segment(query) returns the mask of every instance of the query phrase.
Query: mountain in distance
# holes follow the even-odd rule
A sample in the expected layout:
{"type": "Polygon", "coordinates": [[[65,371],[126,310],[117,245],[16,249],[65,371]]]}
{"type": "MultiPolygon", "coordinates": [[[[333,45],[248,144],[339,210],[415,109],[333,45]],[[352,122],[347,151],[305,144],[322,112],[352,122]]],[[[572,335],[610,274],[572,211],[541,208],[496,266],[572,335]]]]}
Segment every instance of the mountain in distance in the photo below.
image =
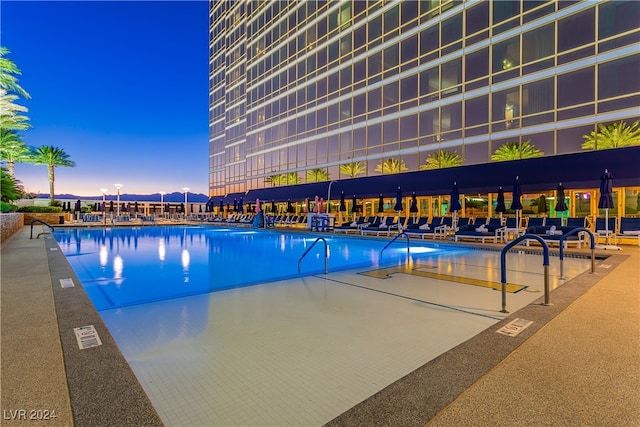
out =
{"type": "MultiPolygon", "coordinates": [[[[148,194],[144,195],[136,194],[129,194],[125,193],[120,195],[120,202],[132,202],[136,201],[141,202],[160,202],[162,196],[158,193],[148,194]]],[[[90,200],[101,201],[103,196],[102,195],[92,196],[79,196],[71,194],[55,194],[55,200],[90,200]]],[[[185,197],[184,193],[178,192],[166,193],[162,198],[164,202],[175,203],[184,202],[185,197]]],[[[204,194],[187,192],[187,203],[206,203],[209,198],[204,194]]],[[[117,200],[117,195],[111,194],[107,194],[105,197],[106,200],[117,200]]],[[[39,194],[37,198],[49,198],[48,194],[39,194]]]]}

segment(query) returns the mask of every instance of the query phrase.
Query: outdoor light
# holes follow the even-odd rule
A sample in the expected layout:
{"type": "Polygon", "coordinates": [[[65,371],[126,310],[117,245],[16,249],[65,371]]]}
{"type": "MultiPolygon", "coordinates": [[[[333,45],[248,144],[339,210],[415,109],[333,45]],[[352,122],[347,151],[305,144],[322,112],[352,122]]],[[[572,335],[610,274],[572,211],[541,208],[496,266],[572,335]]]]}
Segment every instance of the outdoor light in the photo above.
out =
{"type": "MultiPolygon", "coordinates": [[[[166,192],[162,191],[159,192],[161,199],[161,204],[160,208],[161,210],[161,214],[165,215],[164,214],[164,203],[163,198],[165,194],[167,194],[166,192]]],[[[155,211],[154,212],[155,214],[155,211]]]]}
{"type": "Polygon", "coordinates": [[[121,184],[114,184],[114,185],[117,190],[117,216],[119,216],[119,211],[120,207],[119,202],[120,204],[120,189],[124,186],[121,184]]]}
{"type": "Polygon", "coordinates": [[[187,203],[187,199],[188,191],[191,190],[187,187],[185,187],[181,189],[184,193],[185,198],[184,199],[185,206],[184,211],[185,218],[186,220],[187,203]]]}
{"type": "Polygon", "coordinates": [[[106,194],[108,191],[108,189],[106,188],[101,188],[100,190],[102,194],[102,210],[103,224],[105,223],[106,219],[105,220],[106,210],[106,204],[105,206],[106,200],[106,194]]]}

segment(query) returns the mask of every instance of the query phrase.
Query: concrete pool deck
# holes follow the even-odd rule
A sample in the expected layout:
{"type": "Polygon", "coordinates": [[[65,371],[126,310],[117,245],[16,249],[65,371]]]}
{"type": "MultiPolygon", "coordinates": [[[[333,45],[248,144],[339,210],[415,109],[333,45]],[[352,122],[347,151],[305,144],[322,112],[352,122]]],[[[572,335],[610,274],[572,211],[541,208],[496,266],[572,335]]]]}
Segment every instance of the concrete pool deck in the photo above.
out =
{"type": "MultiPolygon", "coordinates": [[[[624,246],[622,252],[605,252],[609,259],[598,264],[595,274],[584,274],[552,292],[552,306],[530,305],[510,315],[505,321],[435,359],[334,419],[329,425],[578,425],[639,425],[640,418],[640,247],[624,246]],[[533,320],[534,324],[516,337],[506,337],[495,333],[499,326],[517,317],[533,320]]],[[[2,245],[2,350],[2,397],[3,425],[23,425],[22,410],[27,420],[34,416],[40,425],[47,425],[46,411],[56,410],[56,418],[48,421],[52,425],[161,425],[159,417],[89,301],[53,238],[30,239],[27,226],[2,245]],[[101,347],[79,350],[72,328],[90,324],[95,326],[103,342],[101,347]],[[77,287],[61,289],[60,278],[73,278],[77,287]]]]}

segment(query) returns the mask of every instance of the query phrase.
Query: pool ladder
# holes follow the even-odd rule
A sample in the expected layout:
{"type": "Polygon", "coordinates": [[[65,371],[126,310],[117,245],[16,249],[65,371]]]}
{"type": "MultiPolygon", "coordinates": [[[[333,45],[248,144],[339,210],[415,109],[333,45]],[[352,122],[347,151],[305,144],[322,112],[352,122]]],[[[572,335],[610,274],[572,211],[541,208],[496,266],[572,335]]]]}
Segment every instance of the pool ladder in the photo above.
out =
{"type": "Polygon", "coordinates": [[[383,251],[396,241],[399,237],[405,237],[407,241],[407,255],[411,254],[410,253],[410,239],[408,235],[404,232],[400,232],[380,251],[380,258],[382,257],[383,251]]]}
{"type": "Polygon", "coordinates": [[[318,241],[322,241],[324,244],[324,274],[328,274],[328,245],[324,237],[318,237],[311,245],[302,255],[299,259],[298,262],[298,274],[300,274],[300,264],[302,260],[309,252],[315,245],[318,241]]]}
{"type": "MultiPolygon", "coordinates": [[[[30,239],[33,239],[33,231],[34,223],[38,222],[49,228],[51,232],[55,231],[53,226],[39,219],[35,219],[31,222],[30,227],[31,225],[30,239]]],[[[40,232],[36,237],[37,240],[41,234],[49,234],[46,232],[40,232]]]]}

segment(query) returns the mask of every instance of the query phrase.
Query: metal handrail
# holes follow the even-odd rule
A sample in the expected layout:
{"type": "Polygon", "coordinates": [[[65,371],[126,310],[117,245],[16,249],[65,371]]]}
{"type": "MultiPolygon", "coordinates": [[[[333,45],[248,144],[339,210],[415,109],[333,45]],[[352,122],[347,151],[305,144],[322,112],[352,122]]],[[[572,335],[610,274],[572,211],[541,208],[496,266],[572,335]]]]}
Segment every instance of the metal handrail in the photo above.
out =
{"type": "Polygon", "coordinates": [[[564,279],[563,274],[564,245],[563,244],[564,240],[571,235],[582,232],[588,233],[590,237],[591,261],[591,273],[595,273],[595,256],[594,252],[595,248],[595,238],[593,233],[589,229],[582,227],[578,227],[580,228],[575,228],[564,234],[560,237],[559,242],[560,273],[560,279],[564,279]]]}
{"type": "Polygon", "coordinates": [[[402,236],[406,237],[407,241],[407,253],[409,256],[410,252],[410,239],[408,235],[404,232],[400,232],[383,248],[381,250],[379,255],[381,259],[384,250],[397,240],[398,238],[402,236]]]}
{"type": "MultiPolygon", "coordinates": [[[[44,221],[39,219],[35,219],[31,221],[30,228],[30,239],[33,239],[33,227],[36,222],[40,223],[50,228],[52,232],[55,231],[53,226],[52,226],[44,221]]],[[[39,233],[36,238],[39,238],[40,234],[44,234],[43,233],[39,233]]]]}
{"type": "Polygon", "coordinates": [[[543,251],[544,283],[544,290],[545,296],[544,305],[550,305],[549,284],[549,248],[547,243],[540,236],[533,234],[524,234],[506,245],[501,251],[501,280],[502,308],[501,313],[509,313],[506,309],[506,253],[509,249],[523,240],[528,239],[533,239],[538,241],[542,245],[543,251]]]}
{"type": "Polygon", "coordinates": [[[328,274],[328,245],[324,237],[318,237],[307,250],[303,253],[298,262],[298,274],[300,274],[300,264],[302,260],[309,252],[315,245],[318,241],[323,241],[324,245],[324,251],[325,269],[324,274],[328,274]]]}

